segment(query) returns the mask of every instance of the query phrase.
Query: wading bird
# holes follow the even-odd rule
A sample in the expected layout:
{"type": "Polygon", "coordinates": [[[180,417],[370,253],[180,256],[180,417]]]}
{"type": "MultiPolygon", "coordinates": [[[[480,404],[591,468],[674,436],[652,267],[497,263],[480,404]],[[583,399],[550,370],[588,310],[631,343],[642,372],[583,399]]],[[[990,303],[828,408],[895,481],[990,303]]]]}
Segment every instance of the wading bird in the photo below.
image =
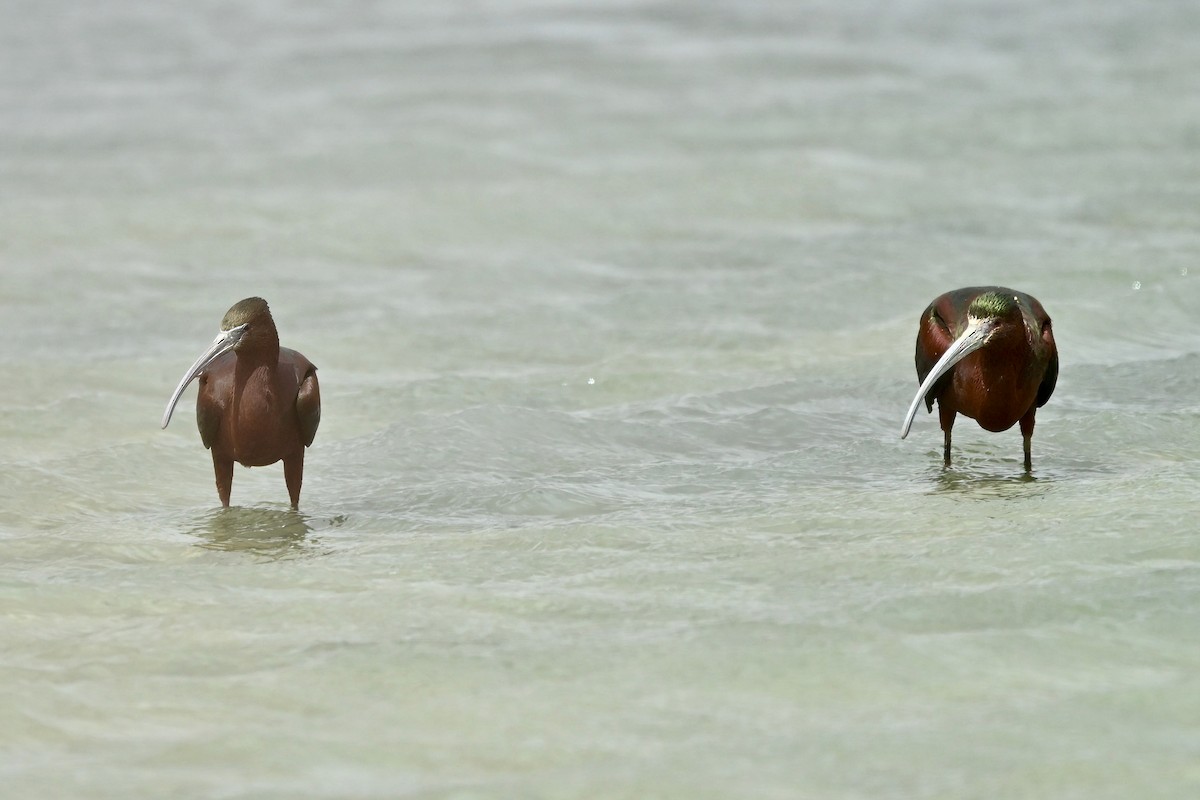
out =
{"type": "Polygon", "coordinates": [[[211,451],[218,493],[223,507],[228,507],[235,461],[247,467],[270,465],[281,460],[292,507],[297,508],[302,483],[305,448],[313,442],[320,418],[320,398],[315,366],[303,354],[280,346],[278,334],[266,301],[253,296],[234,304],[224,316],[219,335],[184,375],[167,404],[161,427],[166,428],[181,394],[193,379],[199,378],[197,422],[203,444],[211,451]]]}
{"type": "Polygon", "coordinates": [[[944,433],[944,466],[951,466],[951,429],[959,412],[976,420],[986,431],[1001,432],[1019,422],[1023,439],[1025,471],[1031,471],[1031,439],[1034,428],[1036,410],[1047,402],[1054,390],[1058,373],[1058,356],[1050,319],[1040,303],[1030,295],[1001,287],[969,287],[941,294],[926,308],[922,316],[916,342],[915,361],[920,387],[905,417],[900,438],[906,437],[922,397],[931,413],[935,399],[938,403],[940,426],[944,433]]]}

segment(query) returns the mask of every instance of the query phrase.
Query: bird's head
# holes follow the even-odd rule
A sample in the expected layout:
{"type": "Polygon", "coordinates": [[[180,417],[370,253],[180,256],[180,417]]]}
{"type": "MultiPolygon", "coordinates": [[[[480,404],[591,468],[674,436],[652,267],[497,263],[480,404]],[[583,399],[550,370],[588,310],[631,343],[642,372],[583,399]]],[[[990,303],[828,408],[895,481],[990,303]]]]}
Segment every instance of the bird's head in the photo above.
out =
{"type": "Polygon", "coordinates": [[[269,345],[272,341],[278,346],[278,335],[267,302],[260,297],[251,297],[238,302],[227,311],[222,320],[221,333],[217,340],[223,340],[226,345],[222,351],[229,349],[237,351],[261,342],[269,345]]]}
{"type": "Polygon", "coordinates": [[[195,362],[182,378],[168,403],[162,419],[162,428],[167,427],[179,398],[188,385],[219,357],[228,351],[261,350],[278,354],[279,342],[277,332],[266,301],[256,296],[238,302],[227,311],[223,318],[220,331],[210,346],[195,362]]]}
{"type": "Polygon", "coordinates": [[[993,290],[981,294],[972,300],[967,310],[965,327],[958,334],[960,340],[969,334],[972,342],[977,342],[964,355],[987,344],[1002,327],[1011,324],[1022,324],[1023,316],[1019,300],[1015,295],[997,290],[993,290]]]}

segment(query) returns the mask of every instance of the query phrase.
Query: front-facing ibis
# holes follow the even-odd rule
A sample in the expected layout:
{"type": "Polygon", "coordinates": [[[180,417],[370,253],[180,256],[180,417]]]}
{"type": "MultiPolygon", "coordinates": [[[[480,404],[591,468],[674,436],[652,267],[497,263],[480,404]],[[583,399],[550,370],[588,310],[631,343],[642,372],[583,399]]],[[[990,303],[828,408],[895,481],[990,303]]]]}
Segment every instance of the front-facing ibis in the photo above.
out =
{"type": "Polygon", "coordinates": [[[198,377],[197,422],[203,444],[211,451],[218,493],[222,506],[228,508],[235,461],[248,467],[263,466],[282,460],[286,484],[293,509],[298,506],[303,474],[305,448],[313,442],[320,419],[320,398],[315,366],[299,352],[280,346],[278,333],[266,301],[255,296],[238,302],[226,312],[216,339],[184,375],[167,404],[161,424],[165,428],[185,387],[198,377]]]}
{"type": "Polygon", "coordinates": [[[1035,297],[1003,287],[968,287],[941,294],[927,307],[922,315],[916,341],[915,362],[920,386],[904,420],[901,437],[906,437],[922,398],[930,412],[938,404],[940,426],[944,434],[944,463],[947,468],[951,462],[951,430],[958,413],[975,419],[986,431],[1001,432],[1019,422],[1023,440],[1025,471],[1031,471],[1031,441],[1037,409],[1047,402],[1054,390],[1058,373],[1058,356],[1050,318],[1035,297]]]}

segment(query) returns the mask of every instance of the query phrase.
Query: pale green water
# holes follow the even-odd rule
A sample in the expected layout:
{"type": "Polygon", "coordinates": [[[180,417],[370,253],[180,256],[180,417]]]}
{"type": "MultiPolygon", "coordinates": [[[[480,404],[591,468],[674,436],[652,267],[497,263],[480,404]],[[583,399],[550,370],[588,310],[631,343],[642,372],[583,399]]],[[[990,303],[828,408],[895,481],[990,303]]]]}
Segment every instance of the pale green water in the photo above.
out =
{"type": "Polygon", "coordinates": [[[1194,798],[1200,790],[1200,466],[1200,99],[1200,12],[1189,3],[850,3],[520,2],[320,6],[281,2],[155,6],[122,1],[96,6],[0,2],[0,784],[11,797],[1194,798]],[[936,418],[921,413],[908,440],[896,438],[916,381],[911,352],[918,313],[939,291],[998,282],[1036,294],[1053,316],[1063,363],[1056,395],[1038,415],[1033,481],[1021,476],[1019,433],[989,434],[960,419],[953,471],[942,472],[936,418]],[[186,395],[170,429],[157,430],[163,404],[230,304],[251,293],[270,299],[284,341],[319,364],[325,415],[308,463],[300,515],[288,512],[280,467],[236,472],[232,511],[221,513],[186,395]]]}

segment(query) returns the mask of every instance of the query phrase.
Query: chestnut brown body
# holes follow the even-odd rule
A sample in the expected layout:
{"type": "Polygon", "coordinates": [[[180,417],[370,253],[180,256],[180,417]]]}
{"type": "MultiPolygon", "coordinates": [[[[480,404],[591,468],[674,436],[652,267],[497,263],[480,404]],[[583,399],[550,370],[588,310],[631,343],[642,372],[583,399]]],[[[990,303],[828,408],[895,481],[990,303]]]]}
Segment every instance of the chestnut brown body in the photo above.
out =
{"type": "Polygon", "coordinates": [[[197,422],[203,444],[211,451],[218,493],[222,505],[228,508],[235,462],[251,468],[283,461],[285,480],[293,509],[298,506],[303,476],[305,449],[312,444],[320,419],[320,398],[315,366],[299,352],[279,345],[278,333],[265,300],[249,298],[234,305],[224,317],[221,334],[182,379],[165,412],[162,425],[165,429],[180,394],[193,379],[198,379],[197,422]]]}
{"type": "Polygon", "coordinates": [[[937,402],[940,426],[944,433],[944,465],[950,466],[951,432],[957,413],[973,418],[987,431],[1000,432],[1019,424],[1023,439],[1025,470],[1031,470],[1031,441],[1037,409],[1047,402],[1054,390],[1058,372],[1058,355],[1050,318],[1039,301],[1027,294],[1002,287],[969,287],[941,294],[923,311],[916,340],[915,361],[920,387],[907,416],[902,435],[906,435],[917,406],[922,399],[930,412],[937,402]]]}

